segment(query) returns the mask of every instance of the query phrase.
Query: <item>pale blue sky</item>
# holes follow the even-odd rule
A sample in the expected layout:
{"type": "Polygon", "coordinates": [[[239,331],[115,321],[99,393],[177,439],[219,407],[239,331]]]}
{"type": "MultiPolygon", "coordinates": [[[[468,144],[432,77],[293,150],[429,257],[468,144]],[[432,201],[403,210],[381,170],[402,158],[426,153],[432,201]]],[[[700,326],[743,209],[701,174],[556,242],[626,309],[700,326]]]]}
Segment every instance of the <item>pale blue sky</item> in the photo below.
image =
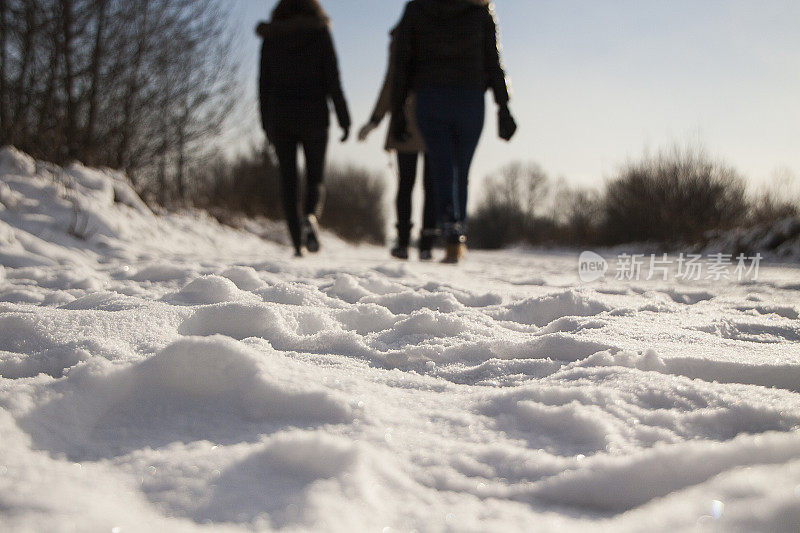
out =
{"type": "MultiPolygon", "coordinates": [[[[800,174],[800,9],[800,2],[789,0],[500,0],[496,1],[506,66],[513,88],[512,108],[520,125],[519,135],[509,145],[496,139],[493,103],[475,162],[473,178],[478,179],[514,159],[538,161],[552,177],[564,177],[574,184],[599,184],[627,159],[674,144],[702,143],[711,154],[725,160],[756,182],[766,181],[777,172],[800,174]]],[[[345,90],[357,129],[368,117],[385,71],[389,29],[399,20],[405,0],[329,0],[322,3],[331,16],[345,90]]],[[[266,18],[275,2],[266,0],[232,0],[235,26],[241,27],[242,77],[252,90],[255,85],[258,42],[252,30],[257,20],[266,18]]],[[[386,125],[365,143],[331,144],[331,158],[336,161],[352,161],[371,168],[388,170],[388,159],[382,148],[386,125]]],[[[241,132],[241,138],[256,139],[257,126],[241,132]]],[[[253,102],[251,121],[256,124],[257,110],[253,102]]]]}

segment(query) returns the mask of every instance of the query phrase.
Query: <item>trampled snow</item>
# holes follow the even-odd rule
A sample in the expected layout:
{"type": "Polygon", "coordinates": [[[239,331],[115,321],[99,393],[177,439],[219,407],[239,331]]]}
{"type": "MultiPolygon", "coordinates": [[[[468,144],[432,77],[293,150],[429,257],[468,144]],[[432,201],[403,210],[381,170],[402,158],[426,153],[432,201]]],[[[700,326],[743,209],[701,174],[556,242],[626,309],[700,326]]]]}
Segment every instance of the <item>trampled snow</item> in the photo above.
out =
{"type": "Polygon", "coordinates": [[[6,148],[0,152],[0,521],[1,531],[615,531],[800,531],[800,270],[788,265],[762,265],[759,281],[622,281],[578,282],[577,253],[545,254],[520,250],[471,254],[462,266],[393,262],[384,249],[351,246],[325,234],[321,254],[297,261],[270,229],[233,230],[200,213],[156,216],[140,201],[123,175],[73,165],[61,170],[6,148]]]}

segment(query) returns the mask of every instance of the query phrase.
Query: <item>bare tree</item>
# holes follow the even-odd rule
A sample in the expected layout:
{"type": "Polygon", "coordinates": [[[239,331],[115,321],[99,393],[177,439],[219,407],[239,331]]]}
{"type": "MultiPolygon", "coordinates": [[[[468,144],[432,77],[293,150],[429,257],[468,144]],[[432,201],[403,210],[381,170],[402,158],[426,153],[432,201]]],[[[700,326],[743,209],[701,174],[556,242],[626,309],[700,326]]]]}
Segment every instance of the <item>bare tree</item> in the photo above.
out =
{"type": "Polygon", "coordinates": [[[489,201],[523,213],[533,219],[547,195],[548,189],[548,177],[541,167],[535,163],[512,162],[487,179],[486,193],[489,201]]]}
{"type": "Polygon", "coordinates": [[[8,25],[7,21],[8,17],[8,4],[7,0],[0,0],[0,146],[5,145],[7,141],[7,131],[9,127],[8,119],[7,100],[7,69],[8,25]]]}
{"type": "Polygon", "coordinates": [[[97,123],[99,114],[101,87],[104,81],[102,77],[102,67],[107,55],[107,39],[106,35],[109,0],[95,0],[94,5],[95,14],[93,43],[88,74],[88,84],[86,119],[82,141],[85,153],[86,163],[91,164],[97,164],[97,123]]]}
{"type": "Polygon", "coordinates": [[[190,187],[187,169],[206,158],[237,99],[237,95],[225,0],[0,0],[0,120],[3,144],[13,144],[35,156],[60,163],[70,159],[123,169],[131,175],[140,191],[162,191],[164,200],[175,194],[185,195],[190,187]]]}

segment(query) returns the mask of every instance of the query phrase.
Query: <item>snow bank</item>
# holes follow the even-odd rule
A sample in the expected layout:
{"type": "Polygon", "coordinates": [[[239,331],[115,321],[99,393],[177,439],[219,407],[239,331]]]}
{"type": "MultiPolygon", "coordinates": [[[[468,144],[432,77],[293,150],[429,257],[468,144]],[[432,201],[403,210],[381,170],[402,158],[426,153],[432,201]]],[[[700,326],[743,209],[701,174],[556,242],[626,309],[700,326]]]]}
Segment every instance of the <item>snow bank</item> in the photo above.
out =
{"type": "Polygon", "coordinates": [[[725,232],[711,234],[704,248],[706,253],[727,253],[736,256],[743,253],[750,257],[760,252],[764,257],[795,261],[800,260],[800,218],[788,218],[769,225],[760,225],[749,228],[741,228],[725,232]]]}
{"type": "Polygon", "coordinates": [[[0,148],[0,176],[4,175],[31,176],[35,175],[36,171],[36,163],[34,159],[14,148],[7,146],[0,148]]]}
{"type": "Polygon", "coordinates": [[[800,291],[796,268],[764,263],[758,283],[726,280],[578,283],[577,257],[524,252],[474,253],[457,269],[433,263],[391,263],[384,249],[349,246],[324,233],[322,253],[295,261],[279,224],[248,221],[237,232],[198,212],[154,216],[118,172],[73,165],[63,168],[38,162],[11,148],[0,152],[0,530],[18,531],[529,531],[534,523],[537,531],[796,531],[800,518],[800,291]]]}

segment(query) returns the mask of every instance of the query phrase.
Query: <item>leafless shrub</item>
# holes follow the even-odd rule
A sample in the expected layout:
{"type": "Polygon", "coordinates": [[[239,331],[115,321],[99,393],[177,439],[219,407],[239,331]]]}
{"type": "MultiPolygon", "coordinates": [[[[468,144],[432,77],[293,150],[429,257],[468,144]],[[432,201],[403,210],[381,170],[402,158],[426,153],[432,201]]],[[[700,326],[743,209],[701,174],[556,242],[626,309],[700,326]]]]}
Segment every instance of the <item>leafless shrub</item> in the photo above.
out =
{"type": "Polygon", "coordinates": [[[630,162],[600,191],[570,187],[564,180],[549,182],[543,172],[526,172],[518,170],[526,166],[518,164],[508,166],[487,180],[482,200],[469,221],[470,246],[481,248],[499,248],[518,243],[553,246],[588,246],[611,245],[632,242],[651,242],[666,245],[702,243],[708,231],[720,232],[739,226],[774,222],[799,215],[798,203],[793,195],[787,195],[785,183],[771,189],[754,198],[747,196],[744,180],[735,170],[710,158],[700,149],[673,149],[654,157],[646,156],[639,161],[630,162]]]}
{"type": "Polygon", "coordinates": [[[485,179],[483,201],[469,219],[469,236],[470,246],[477,248],[495,249],[522,242],[530,242],[532,234],[538,226],[536,214],[543,209],[549,188],[548,178],[540,166],[534,163],[524,163],[516,162],[505,166],[496,173],[485,179]]]}
{"type": "Polygon", "coordinates": [[[367,170],[353,166],[329,167],[326,177],[327,192],[326,205],[320,222],[323,226],[330,229],[346,240],[353,242],[367,242],[375,244],[383,244],[385,240],[385,214],[383,210],[383,199],[385,192],[384,180],[367,170]]]}
{"type": "Polygon", "coordinates": [[[800,182],[791,171],[785,169],[776,172],[771,182],[763,186],[753,197],[750,215],[750,225],[772,224],[788,218],[795,218],[800,217],[800,182]]]}
{"type": "Polygon", "coordinates": [[[747,217],[748,203],[743,179],[735,170],[711,159],[700,149],[674,149],[654,157],[646,157],[640,161],[628,163],[607,185],[603,202],[604,220],[604,236],[609,244],[650,241],[670,244],[699,242],[709,230],[727,229],[742,223],[747,217]]]}

